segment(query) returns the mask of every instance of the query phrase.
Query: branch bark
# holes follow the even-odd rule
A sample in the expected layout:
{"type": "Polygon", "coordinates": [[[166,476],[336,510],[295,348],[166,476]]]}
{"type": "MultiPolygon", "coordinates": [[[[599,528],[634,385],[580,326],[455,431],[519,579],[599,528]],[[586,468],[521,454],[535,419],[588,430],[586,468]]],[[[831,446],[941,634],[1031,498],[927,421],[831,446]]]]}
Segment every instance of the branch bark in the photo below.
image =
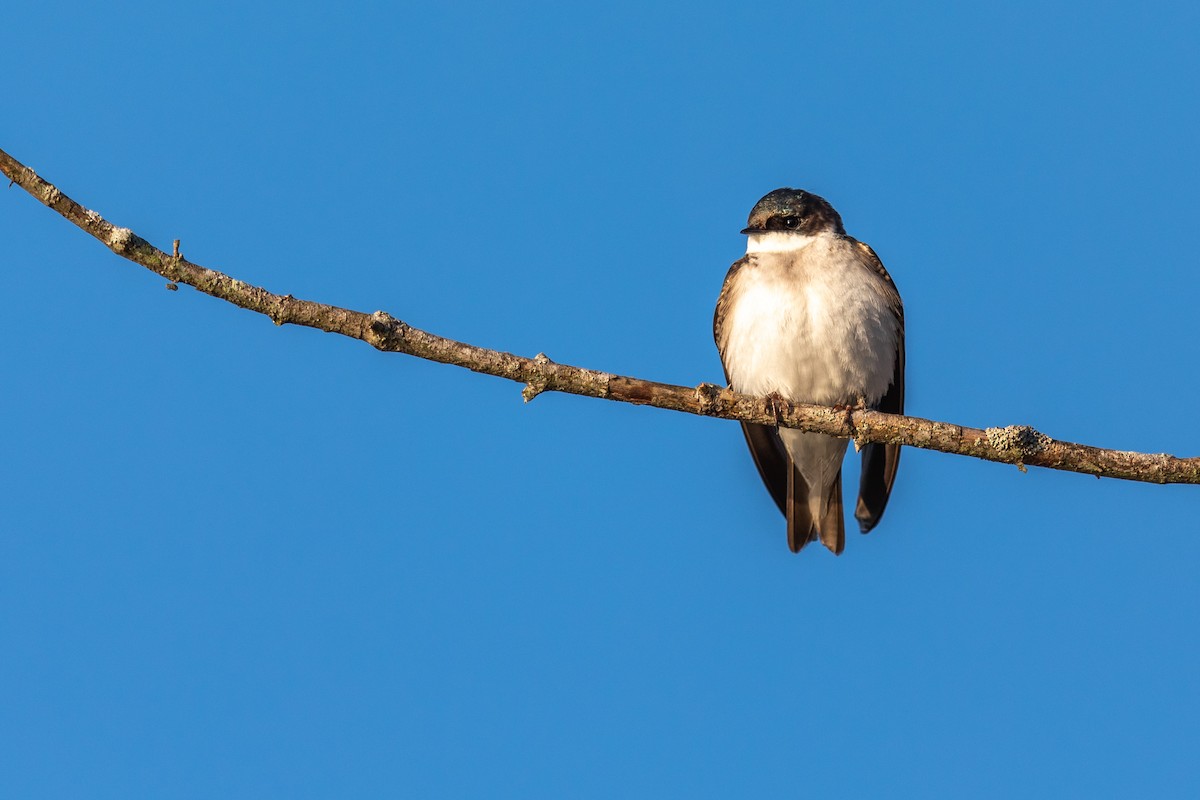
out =
{"type": "Polygon", "coordinates": [[[1129,480],[1159,483],[1200,483],[1200,458],[1110,450],[1053,439],[1027,426],[979,429],[868,410],[844,410],[799,403],[780,410],[762,398],[738,394],[713,384],[684,387],[606,373],[553,362],[543,354],[530,358],[470,345],[416,329],[380,310],[371,314],[273,293],[189,261],[178,254],[178,244],[169,255],[127,229],[111,224],[95,212],[80,205],[1,149],[0,171],[35,198],[107,246],[111,251],[152,271],[173,283],[186,283],[201,292],[271,318],[278,325],[297,324],[361,340],[382,351],[403,353],[523,383],[526,402],[547,390],[649,406],[717,418],[788,427],[854,440],[859,445],[876,442],[904,445],[1026,467],[1033,466],[1129,480]]]}

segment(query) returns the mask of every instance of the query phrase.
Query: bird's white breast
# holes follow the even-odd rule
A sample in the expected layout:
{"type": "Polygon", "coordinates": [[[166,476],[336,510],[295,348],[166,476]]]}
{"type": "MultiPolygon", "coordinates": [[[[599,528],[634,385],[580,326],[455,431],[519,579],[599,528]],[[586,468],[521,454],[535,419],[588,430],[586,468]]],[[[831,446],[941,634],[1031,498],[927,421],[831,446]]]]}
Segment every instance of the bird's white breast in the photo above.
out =
{"type": "Polygon", "coordinates": [[[733,388],[738,392],[763,395],[776,392],[793,401],[831,405],[855,403],[861,396],[870,404],[878,401],[890,385],[894,372],[899,331],[888,288],[880,276],[863,266],[848,249],[856,245],[836,235],[822,234],[810,238],[784,233],[802,247],[755,250],[734,277],[725,322],[727,332],[723,356],[733,388]]]}

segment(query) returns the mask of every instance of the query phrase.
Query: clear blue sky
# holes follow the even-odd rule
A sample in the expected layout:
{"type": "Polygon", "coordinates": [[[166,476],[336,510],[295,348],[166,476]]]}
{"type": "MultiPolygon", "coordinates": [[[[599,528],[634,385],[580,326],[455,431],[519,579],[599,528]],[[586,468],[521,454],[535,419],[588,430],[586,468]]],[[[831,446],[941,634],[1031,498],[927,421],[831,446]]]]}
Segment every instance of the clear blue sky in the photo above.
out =
{"type": "MultiPolygon", "coordinates": [[[[735,424],[552,394],[523,405],[517,385],[268,321],[165,281],[116,257],[15,188],[0,193],[0,418],[0,795],[16,798],[669,797],[1166,797],[1198,794],[1200,487],[1158,487],[1016,468],[908,449],[885,521],[836,559],[815,547],[793,557],[735,424]]],[[[710,330],[712,308],[750,206],[769,189],[798,185],[830,198],[852,234],[875,246],[902,291],[907,311],[909,411],[975,426],[1028,423],[1061,438],[1126,449],[1199,455],[1195,239],[1200,171],[1195,4],[1006,3],[1001,5],[687,4],[367,4],[356,8],[210,3],[190,10],[134,3],[6,9],[0,144],[80,201],[165,248],[178,237],[188,258],[276,291],[398,317],[447,337],[615,372],[689,385],[722,377],[710,330]]]]}

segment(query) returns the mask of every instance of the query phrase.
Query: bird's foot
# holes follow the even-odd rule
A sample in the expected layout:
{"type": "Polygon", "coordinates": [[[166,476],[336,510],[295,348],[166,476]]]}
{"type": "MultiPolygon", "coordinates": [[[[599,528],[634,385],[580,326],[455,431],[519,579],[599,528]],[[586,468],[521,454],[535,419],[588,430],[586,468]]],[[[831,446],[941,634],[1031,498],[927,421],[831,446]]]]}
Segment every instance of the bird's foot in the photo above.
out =
{"type": "Polygon", "coordinates": [[[834,410],[843,414],[845,420],[845,424],[849,431],[853,440],[856,452],[861,451],[862,444],[859,442],[857,428],[855,424],[853,415],[857,411],[869,410],[869,407],[864,396],[860,395],[853,402],[845,404],[836,404],[832,406],[834,410]]]}
{"type": "Polygon", "coordinates": [[[792,409],[792,403],[783,397],[778,391],[769,393],[765,398],[767,411],[774,417],[777,424],[781,421],[785,414],[792,409]]]}
{"type": "Polygon", "coordinates": [[[837,411],[846,412],[869,410],[869,406],[864,395],[859,394],[850,402],[833,404],[831,407],[837,411]]]}

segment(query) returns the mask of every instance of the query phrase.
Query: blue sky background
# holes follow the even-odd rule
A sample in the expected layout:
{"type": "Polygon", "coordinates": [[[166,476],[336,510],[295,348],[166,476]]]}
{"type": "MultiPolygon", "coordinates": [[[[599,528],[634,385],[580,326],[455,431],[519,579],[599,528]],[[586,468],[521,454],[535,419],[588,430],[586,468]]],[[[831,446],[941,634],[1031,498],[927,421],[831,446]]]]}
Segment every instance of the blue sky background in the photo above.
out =
{"type": "MultiPolygon", "coordinates": [[[[1192,797],[1198,792],[1200,488],[1127,484],[907,450],[887,518],[837,559],[814,547],[795,557],[735,424],[560,395],[522,404],[519,386],[269,321],[164,281],[120,259],[14,188],[0,194],[2,381],[0,385],[0,795],[7,797],[1192,797]]],[[[81,202],[165,248],[178,237],[188,258],[282,293],[393,315],[447,337],[594,368],[688,385],[722,377],[710,330],[713,305],[749,209],[765,191],[791,184],[826,195],[887,264],[907,303],[910,413],[976,426],[1028,423],[1058,437],[1118,448],[1199,455],[1195,233],[1199,205],[1197,6],[1035,2],[996,5],[492,4],[206,4],[185,10],[145,2],[7,9],[0,145],[81,202]]]]}

